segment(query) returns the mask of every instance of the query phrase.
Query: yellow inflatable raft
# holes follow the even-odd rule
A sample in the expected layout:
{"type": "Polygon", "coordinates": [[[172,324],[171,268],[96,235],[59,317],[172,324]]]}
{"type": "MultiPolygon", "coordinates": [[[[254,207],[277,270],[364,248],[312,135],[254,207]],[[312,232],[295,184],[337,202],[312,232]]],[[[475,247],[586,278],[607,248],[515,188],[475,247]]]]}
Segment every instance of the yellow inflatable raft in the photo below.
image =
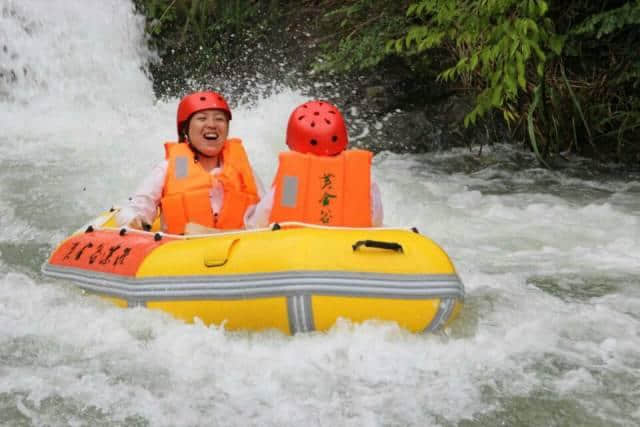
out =
{"type": "Polygon", "coordinates": [[[141,306],[163,310],[189,322],[197,317],[207,324],[224,324],[226,328],[260,330],[274,328],[288,334],[329,329],[339,317],[357,322],[373,319],[392,321],[413,332],[433,331],[443,327],[454,318],[462,305],[464,289],[449,258],[441,248],[415,230],[383,228],[331,228],[292,223],[276,224],[269,229],[183,236],[116,228],[113,211],[104,214],[60,244],[42,268],[45,275],[76,281],[83,290],[109,298],[122,307],[141,306]]]}

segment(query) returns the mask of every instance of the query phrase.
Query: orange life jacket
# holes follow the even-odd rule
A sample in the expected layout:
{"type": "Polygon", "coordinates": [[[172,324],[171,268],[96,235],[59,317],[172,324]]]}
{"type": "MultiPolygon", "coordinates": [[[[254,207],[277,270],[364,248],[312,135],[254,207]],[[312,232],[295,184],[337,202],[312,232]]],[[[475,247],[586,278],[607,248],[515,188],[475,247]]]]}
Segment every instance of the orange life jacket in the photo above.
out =
{"type": "Polygon", "coordinates": [[[372,225],[371,210],[371,165],[372,153],[364,150],[347,150],[335,156],[319,156],[311,154],[303,154],[291,151],[279,154],[279,167],[274,181],[275,193],[273,206],[270,217],[270,222],[299,221],[309,223],[336,226],[366,227],[372,225]]]}
{"type": "Polygon", "coordinates": [[[208,227],[223,229],[243,229],[243,219],[246,209],[259,201],[257,189],[246,153],[240,139],[227,139],[221,152],[222,164],[222,171],[216,177],[205,171],[195,158],[194,153],[188,143],[166,143],[165,148],[168,167],[161,202],[161,212],[165,228],[168,233],[179,234],[184,233],[186,224],[192,222],[208,227]],[[210,191],[217,180],[223,187],[223,198],[221,210],[218,214],[211,211],[210,191]]]}

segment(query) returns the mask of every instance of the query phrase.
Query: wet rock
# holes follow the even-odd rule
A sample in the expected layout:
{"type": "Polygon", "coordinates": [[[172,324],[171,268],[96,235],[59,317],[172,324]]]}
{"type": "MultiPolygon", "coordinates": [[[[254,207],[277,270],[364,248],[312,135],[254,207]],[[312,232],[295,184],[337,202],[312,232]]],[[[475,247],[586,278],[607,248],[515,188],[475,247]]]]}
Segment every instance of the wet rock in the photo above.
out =
{"type": "Polygon", "coordinates": [[[385,90],[384,86],[379,85],[377,86],[370,86],[365,88],[365,94],[367,98],[367,99],[371,100],[380,99],[383,95],[384,97],[385,90]]]}

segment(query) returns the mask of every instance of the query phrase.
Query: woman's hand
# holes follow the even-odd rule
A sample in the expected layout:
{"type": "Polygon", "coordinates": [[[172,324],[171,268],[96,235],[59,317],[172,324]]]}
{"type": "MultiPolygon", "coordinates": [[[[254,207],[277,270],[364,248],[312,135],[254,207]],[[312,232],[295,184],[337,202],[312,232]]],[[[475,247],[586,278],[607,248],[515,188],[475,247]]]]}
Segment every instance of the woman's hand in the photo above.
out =
{"type": "Polygon", "coordinates": [[[119,210],[116,214],[116,222],[119,227],[126,227],[141,230],[143,229],[144,219],[135,212],[134,210],[127,206],[119,210]]]}

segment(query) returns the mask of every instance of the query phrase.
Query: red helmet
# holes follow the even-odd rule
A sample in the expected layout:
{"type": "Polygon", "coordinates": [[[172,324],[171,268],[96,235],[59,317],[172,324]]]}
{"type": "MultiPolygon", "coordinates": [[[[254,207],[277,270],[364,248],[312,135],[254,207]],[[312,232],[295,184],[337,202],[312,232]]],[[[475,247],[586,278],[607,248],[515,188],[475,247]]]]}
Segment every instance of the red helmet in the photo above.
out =
{"type": "Polygon", "coordinates": [[[179,137],[182,130],[185,124],[194,113],[208,109],[216,109],[224,111],[227,113],[229,120],[231,120],[231,111],[225,99],[219,93],[211,91],[206,91],[202,92],[196,92],[185,96],[180,101],[177,112],[177,132],[179,137]]]}
{"type": "Polygon", "coordinates": [[[346,148],[348,143],[347,129],[340,111],[333,105],[325,101],[310,101],[299,106],[292,113],[289,119],[286,136],[286,142],[290,149],[302,153],[311,153],[324,156],[330,156],[338,154],[346,148]]]}

